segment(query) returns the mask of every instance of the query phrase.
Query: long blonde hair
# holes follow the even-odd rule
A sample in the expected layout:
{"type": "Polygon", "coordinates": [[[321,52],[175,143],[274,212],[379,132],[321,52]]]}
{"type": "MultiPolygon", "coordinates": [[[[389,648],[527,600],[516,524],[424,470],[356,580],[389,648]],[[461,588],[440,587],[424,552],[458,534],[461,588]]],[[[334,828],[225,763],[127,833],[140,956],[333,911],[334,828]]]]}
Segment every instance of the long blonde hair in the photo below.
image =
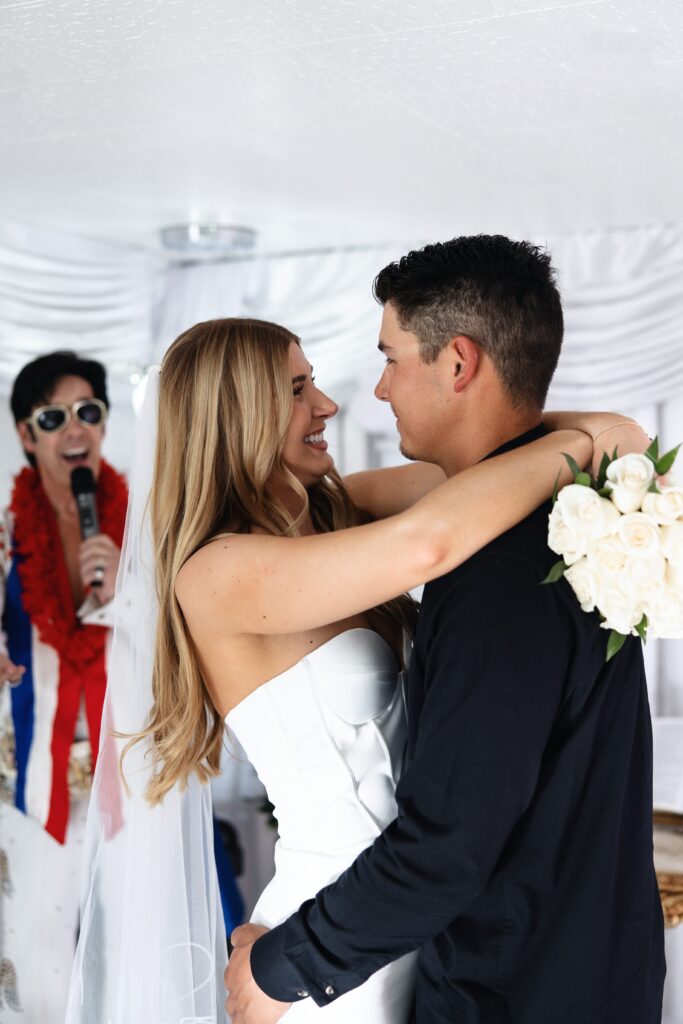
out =
{"type": "MultiPolygon", "coordinates": [[[[309,512],[315,529],[320,533],[356,525],[368,517],[354,507],[336,470],[306,490],[283,462],[282,452],[292,412],[292,391],[289,367],[289,346],[300,339],[284,328],[265,321],[232,318],[199,323],[179,336],[165,354],[160,372],[157,443],[150,509],[156,560],[156,585],[159,608],[152,682],[154,702],[147,728],[130,742],[151,737],[156,770],[146,793],[149,801],[157,804],[177,781],[183,786],[194,771],[203,782],[219,773],[224,723],[211,702],[202,674],[200,661],[175,594],[176,577],[186,560],[217,533],[226,530],[248,533],[254,525],[276,535],[297,536],[309,512]],[[274,474],[286,480],[302,500],[302,512],[294,519],[270,485],[274,474]]],[[[405,598],[394,599],[377,611],[410,628],[414,620],[414,606],[405,598]]]]}

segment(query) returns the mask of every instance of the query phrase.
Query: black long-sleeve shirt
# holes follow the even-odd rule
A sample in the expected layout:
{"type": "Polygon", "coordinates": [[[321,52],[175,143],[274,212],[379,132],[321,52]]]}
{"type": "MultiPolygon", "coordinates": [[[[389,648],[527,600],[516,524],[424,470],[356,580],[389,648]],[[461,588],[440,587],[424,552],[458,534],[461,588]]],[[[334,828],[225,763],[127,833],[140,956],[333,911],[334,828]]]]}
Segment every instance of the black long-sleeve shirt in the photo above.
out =
{"type": "MultiPolygon", "coordinates": [[[[397,789],[398,817],[340,877],[254,945],[251,960],[256,982],[274,998],[296,1001],[304,991],[322,1006],[355,987],[390,960],[420,948],[414,1020],[421,1024],[653,1024],[660,1021],[664,972],[663,923],[652,858],[652,766],[651,727],[640,641],[630,638],[617,656],[605,664],[607,635],[596,614],[584,614],[566,581],[540,586],[556,557],[547,549],[547,504],[457,569],[425,587],[407,686],[409,737],[407,766],[397,789]]],[[[502,451],[527,443],[544,433],[541,426],[497,450],[502,451]]]]}

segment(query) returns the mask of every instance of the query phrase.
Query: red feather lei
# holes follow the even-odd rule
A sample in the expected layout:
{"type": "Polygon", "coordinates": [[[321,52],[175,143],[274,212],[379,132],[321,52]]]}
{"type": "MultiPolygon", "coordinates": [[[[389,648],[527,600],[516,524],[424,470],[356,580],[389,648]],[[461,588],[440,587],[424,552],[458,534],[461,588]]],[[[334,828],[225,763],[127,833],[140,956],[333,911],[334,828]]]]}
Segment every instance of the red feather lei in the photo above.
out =
{"type": "MultiPolygon", "coordinates": [[[[41,484],[37,469],[26,467],[16,477],[10,505],[14,523],[13,552],[16,556],[24,609],[38,632],[41,641],[53,647],[62,659],[80,671],[103,656],[107,629],[100,626],[83,626],[77,618],[54,511],[41,484]]],[[[97,482],[96,496],[100,531],[109,536],[120,548],[122,543],[128,496],[125,479],[103,460],[97,482]]]]}

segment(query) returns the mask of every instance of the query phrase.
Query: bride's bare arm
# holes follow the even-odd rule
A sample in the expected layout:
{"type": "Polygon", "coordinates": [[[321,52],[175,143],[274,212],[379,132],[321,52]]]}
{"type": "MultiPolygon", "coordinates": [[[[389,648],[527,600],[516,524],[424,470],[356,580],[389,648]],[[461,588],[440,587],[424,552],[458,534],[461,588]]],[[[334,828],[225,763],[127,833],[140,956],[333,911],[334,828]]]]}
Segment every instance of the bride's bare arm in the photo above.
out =
{"type": "MultiPolygon", "coordinates": [[[[346,476],[343,481],[355,505],[369,513],[373,519],[383,519],[406,510],[444,481],[445,476],[439,467],[423,462],[415,462],[406,465],[359,472],[346,476]]],[[[621,454],[646,450],[650,440],[637,422],[623,415],[611,413],[566,411],[562,412],[546,412],[543,417],[544,424],[550,431],[579,430],[589,434],[596,442],[594,468],[597,473],[603,450],[612,453],[616,446],[621,454]]]]}
{"type": "Polygon", "coordinates": [[[447,479],[439,466],[423,462],[413,462],[408,464],[382,469],[361,471],[344,477],[344,483],[355,506],[366,511],[375,519],[383,519],[403,512],[447,479]]]}
{"type": "Polygon", "coordinates": [[[616,413],[592,412],[561,411],[544,413],[543,422],[550,431],[567,430],[580,430],[590,435],[594,444],[593,471],[597,474],[604,451],[611,455],[617,447],[619,455],[635,452],[644,452],[649,445],[650,439],[642,427],[632,418],[616,413]]]}
{"type": "Polygon", "coordinates": [[[593,454],[590,437],[577,431],[561,431],[471,467],[442,484],[400,515],[352,529],[298,538],[241,535],[218,539],[199,550],[182,569],[176,581],[176,594],[185,614],[199,619],[219,635],[296,633],[341,620],[375,606],[415,586],[450,571],[531,512],[550,496],[558,470],[564,483],[571,479],[561,452],[568,452],[585,468],[593,454]]]}

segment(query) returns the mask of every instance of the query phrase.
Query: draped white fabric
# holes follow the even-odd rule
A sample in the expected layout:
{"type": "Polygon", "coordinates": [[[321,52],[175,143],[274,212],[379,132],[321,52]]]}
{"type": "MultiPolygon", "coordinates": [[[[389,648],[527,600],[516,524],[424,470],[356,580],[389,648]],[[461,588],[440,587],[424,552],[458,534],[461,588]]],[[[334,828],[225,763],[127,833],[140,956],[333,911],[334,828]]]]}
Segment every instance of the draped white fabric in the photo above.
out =
{"type": "Polygon", "coordinates": [[[584,233],[547,239],[547,244],[559,269],[566,323],[566,337],[560,364],[552,387],[550,404],[560,407],[595,406],[622,408],[680,400],[683,393],[683,228],[662,226],[618,231],[584,233]]]}
{"type": "Polygon", "coordinates": [[[88,353],[110,364],[136,363],[147,354],[150,336],[151,305],[156,294],[155,283],[164,263],[146,250],[4,222],[0,224],[0,378],[5,384],[25,362],[52,349],[74,347],[87,349],[88,353]]]}
{"type": "MultiPolygon", "coordinates": [[[[181,330],[200,319],[221,315],[254,315],[279,320],[299,333],[327,386],[352,385],[362,377],[375,341],[379,313],[371,295],[371,282],[379,267],[408,249],[410,243],[366,249],[330,251],[214,263],[173,265],[155,251],[7,223],[0,225],[0,389],[7,394],[14,375],[25,362],[50,348],[75,346],[106,362],[113,377],[126,378],[134,368],[152,362],[181,330]]],[[[551,394],[551,404],[563,406],[606,404],[624,408],[677,400],[683,389],[683,228],[678,226],[649,227],[540,238],[549,247],[559,270],[566,317],[566,342],[551,394]]]]}
{"type": "MultiPolygon", "coordinates": [[[[174,264],[159,252],[15,224],[0,224],[0,396],[8,396],[14,375],[26,361],[55,348],[72,347],[101,359],[108,367],[113,406],[106,445],[110,460],[125,470],[129,463],[132,433],[131,377],[159,358],[174,336],[198,320],[230,315],[249,315],[280,321],[301,336],[320,383],[343,407],[330,436],[340,467],[346,471],[395,460],[395,430],[388,410],[371,395],[382,364],[376,349],[379,310],[370,291],[377,270],[412,247],[411,241],[369,248],[286,254],[212,263],[174,264]]],[[[548,401],[551,408],[610,408],[637,415],[650,432],[658,432],[667,446],[683,440],[683,225],[657,225],[639,228],[575,233],[535,239],[549,248],[559,271],[566,321],[566,341],[548,401]]],[[[683,642],[667,642],[659,652],[654,644],[648,653],[654,702],[659,713],[683,714],[683,642]]],[[[0,492],[4,499],[21,457],[4,400],[0,420],[2,437],[13,439],[0,452],[0,492]]]]}

